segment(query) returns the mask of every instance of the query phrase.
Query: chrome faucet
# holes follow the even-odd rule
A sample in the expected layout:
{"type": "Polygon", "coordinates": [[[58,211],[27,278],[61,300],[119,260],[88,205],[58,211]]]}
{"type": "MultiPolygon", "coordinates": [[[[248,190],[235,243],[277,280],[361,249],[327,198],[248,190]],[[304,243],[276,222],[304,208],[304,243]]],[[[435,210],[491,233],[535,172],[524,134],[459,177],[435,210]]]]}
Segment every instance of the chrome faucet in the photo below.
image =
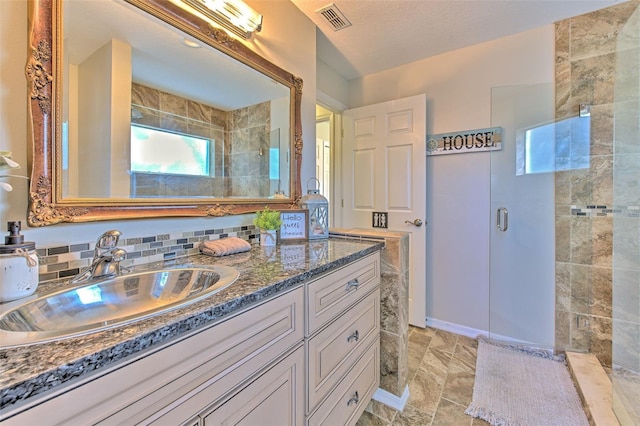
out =
{"type": "Polygon", "coordinates": [[[128,270],[119,264],[126,258],[126,250],[117,247],[118,241],[122,233],[116,230],[112,230],[106,232],[99,237],[95,245],[94,256],[91,265],[71,280],[72,285],[73,284],[96,279],[113,277],[128,272],[128,270]]]}

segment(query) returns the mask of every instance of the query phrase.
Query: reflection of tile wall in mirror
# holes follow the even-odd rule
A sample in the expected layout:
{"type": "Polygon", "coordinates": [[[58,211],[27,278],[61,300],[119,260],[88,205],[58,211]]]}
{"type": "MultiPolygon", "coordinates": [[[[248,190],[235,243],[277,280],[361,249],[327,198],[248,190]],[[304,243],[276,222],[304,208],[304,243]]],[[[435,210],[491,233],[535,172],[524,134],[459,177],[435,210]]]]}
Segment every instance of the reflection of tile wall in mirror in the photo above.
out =
{"type": "Polygon", "coordinates": [[[271,194],[269,182],[269,163],[270,103],[266,102],[228,112],[223,111],[204,104],[162,92],[158,90],[134,83],[132,91],[132,123],[143,124],[149,126],[191,135],[205,137],[215,141],[212,154],[214,163],[211,177],[176,176],[168,177],[136,174],[133,191],[138,197],[185,197],[200,196],[252,198],[269,196],[271,194]],[[217,182],[216,179],[225,176],[231,178],[224,182],[217,182]],[[177,185],[174,189],[169,183],[169,180],[177,185]]]}
{"type": "Polygon", "coordinates": [[[230,182],[231,186],[229,196],[234,197],[262,198],[270,195],[269,167],[270,127],[270,103],[266,102],[230,112],[229,141],[229,154],[228,159],[230,182]]]}

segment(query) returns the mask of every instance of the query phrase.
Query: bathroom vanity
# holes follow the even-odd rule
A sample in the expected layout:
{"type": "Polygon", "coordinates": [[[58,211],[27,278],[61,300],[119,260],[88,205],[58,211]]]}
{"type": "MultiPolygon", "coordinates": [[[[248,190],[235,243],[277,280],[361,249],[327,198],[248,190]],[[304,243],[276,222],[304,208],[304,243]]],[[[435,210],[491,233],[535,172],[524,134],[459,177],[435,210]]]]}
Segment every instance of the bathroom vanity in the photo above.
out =
{"type": "Polygon", "coordinates": [[[330,239],[319,242],[253,248],[251,252],[219,258],[196,256],[164,263],[162,267],[192,264],[218,263],[237,268],[241,274],[238,281],[222,291],[193,304],[131,324],[87,335],[46,343],[0,350],[1,397],[0,420],[9,425],[41,423],[45,419],[48,424],[166,424],[179,425],[246,424],[252,425],[355,424],[379,384],[380,284],[380,243],[352,240],[330,239]]]}

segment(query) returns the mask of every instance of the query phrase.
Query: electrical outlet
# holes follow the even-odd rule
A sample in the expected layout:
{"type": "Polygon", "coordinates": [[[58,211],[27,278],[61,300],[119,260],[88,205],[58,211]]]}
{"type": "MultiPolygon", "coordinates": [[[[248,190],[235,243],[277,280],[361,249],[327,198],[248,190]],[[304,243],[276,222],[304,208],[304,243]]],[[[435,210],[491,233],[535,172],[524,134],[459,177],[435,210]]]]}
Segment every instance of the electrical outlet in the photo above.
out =
{"type": "Polygon", "coordinates": [[[577,315],[576,320],[577,324],[576,325],[578,330],[585,331],[585,330],[589,330],[589,319],[587,316],[583,315],[577,315]]]}

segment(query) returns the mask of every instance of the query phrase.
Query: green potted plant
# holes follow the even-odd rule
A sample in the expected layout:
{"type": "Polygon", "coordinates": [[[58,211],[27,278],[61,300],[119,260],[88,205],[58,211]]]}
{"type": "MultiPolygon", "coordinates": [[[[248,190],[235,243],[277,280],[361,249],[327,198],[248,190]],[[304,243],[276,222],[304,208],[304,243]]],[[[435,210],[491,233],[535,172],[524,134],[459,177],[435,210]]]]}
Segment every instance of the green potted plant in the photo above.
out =
{"type": "Polygon", "coordinates": [[[280,212],[276,210],[271,210],[267,205],[263,210],[256,212],[256,216],[253,220],[254,225],[260,230],[260,244],[263,246],[274,246],[276,243],[277,230],[280,228],[281,224],[280,212]]]}

